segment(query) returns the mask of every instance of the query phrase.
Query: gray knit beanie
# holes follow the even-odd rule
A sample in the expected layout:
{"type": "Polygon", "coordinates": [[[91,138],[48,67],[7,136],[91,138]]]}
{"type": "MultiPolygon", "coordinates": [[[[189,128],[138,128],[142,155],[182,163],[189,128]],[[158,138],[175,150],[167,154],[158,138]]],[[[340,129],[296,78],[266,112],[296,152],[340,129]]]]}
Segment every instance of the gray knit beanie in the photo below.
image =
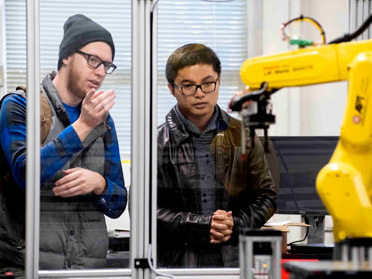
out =
{"type": "Polygon", "coordinates": [[[114,60],[115,52],[115,48],[113,40],[110,32],[106,29],[89,18],[84,15],[80,14],[76,14],[68,18],[63,27],[64,31],[64,35],[59,47],[59,51],[58,70],[62,65],[62,60],[66,58],[84,46],[90,43],[100,41],[106,42],[111,48],[112,52],[112,60],[114,60]]]}

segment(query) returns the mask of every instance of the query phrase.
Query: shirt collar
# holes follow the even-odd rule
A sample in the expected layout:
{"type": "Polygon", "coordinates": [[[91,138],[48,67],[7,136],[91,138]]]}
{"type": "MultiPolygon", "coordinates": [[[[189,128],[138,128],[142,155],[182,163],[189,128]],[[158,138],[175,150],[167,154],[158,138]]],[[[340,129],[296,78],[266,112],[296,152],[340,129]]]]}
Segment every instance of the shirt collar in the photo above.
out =
{"type": "MultiPolygon", "coordinates": [[[[191,137],[190,133],[185,126],[185,124],[181,121],[182,113],[178,114],[176,111],[177,104],[171,110],[166,117],[166,125],[168,126],[176,144],[178,144],[191,137]]],[[[228,127],[229,123],[231,117],[217,105],[216,106],[215,111],[217,119],[215,122],[217,126],[217,134],[221,131],[225,131],[228,127]]]]}
{"type": "Polygon", "coordinates": [[[202,131],[191,121],[184,116],[181,111],[178,105],[175,105],[175,110],[182,123],[183,123],[186,129],[192,134],[196,136],[200,136],[209,132],[214,131],[217,129],[217,124],[218,112],[217,105],[215,108],[212,116],[207,125],[206,130],[202,131]]]}

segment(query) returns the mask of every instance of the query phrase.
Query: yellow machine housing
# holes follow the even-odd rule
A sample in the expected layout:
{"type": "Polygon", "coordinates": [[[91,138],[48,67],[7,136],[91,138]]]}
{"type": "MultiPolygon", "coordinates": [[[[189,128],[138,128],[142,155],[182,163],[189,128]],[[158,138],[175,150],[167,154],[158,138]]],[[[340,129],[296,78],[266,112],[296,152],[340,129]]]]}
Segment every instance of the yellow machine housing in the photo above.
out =
{"type": "Polygon", "coordinates": [[[241,80],[253,90],[259,89],[264,81],[268,83],[268,91],[285,87],[300,86],[348,80],[348,94],[346,108],[337,146],[329,162],[318,174],[316,184],[318,193],[334,221],[334,236],[336,242],[349,238],[372,238],[372,121],[372,112],[368,101],[372,96],[372,40],[352,42],[306,48],[277,54],[253,58],[246,60],[241,67],[241,80]]]}

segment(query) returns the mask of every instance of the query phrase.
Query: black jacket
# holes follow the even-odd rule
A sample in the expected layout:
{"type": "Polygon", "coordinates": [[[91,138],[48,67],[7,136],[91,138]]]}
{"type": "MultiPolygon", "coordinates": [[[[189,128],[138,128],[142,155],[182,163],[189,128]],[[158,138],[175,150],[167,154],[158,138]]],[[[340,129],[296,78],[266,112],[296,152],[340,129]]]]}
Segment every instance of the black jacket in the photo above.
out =
{"type": "Polygon", "coordinates": [[[217,106],[219,111],[218,124],[218,131],[211,144],[211,150],[215,157],[217,178],[223,183],[216,183],[215,196],[216,210],[220,209],[233,212],[234,227],[232,238],[224,244],[210,244],[210,227],[211,215],[201,215],[201,208],[199,176],[192,139],[178,117],[174,107],[166,117],[166,122],[158,127],[158,207],[157,211],[158,241],[158,265],[170,267],[200,267],[200,254],[211,249],[220,249],[224,266],[229,267],[237,267],[239,263],[238,258],[238,228],[241,226],[253,228],[259,228],[276,212],[276,189],[272,178],[268,170],[268,166],[264,156],[264,152],[259,140],[255,136],[253,147],[251,140],[247,140],[247,160],[241,160],[241,122],[229,116],[217,106]]]}

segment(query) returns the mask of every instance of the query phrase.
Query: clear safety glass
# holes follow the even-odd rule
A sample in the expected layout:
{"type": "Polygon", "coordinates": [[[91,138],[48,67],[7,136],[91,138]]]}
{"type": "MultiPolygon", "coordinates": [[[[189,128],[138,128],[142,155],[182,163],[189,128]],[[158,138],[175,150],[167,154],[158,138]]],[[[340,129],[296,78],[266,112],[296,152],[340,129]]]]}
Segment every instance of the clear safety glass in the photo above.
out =
{"type": "MultiPolygon", "coordinates": [[[[41,183],[40,192],[39,271],[51,270],[55,271],[85,269],[128,269],[130,265],[130,239],[129,194],[131,183],[131,91],[131,1],[106,1],[103,6],[101,1],[90,1],[88,9],[86,1],[49,1],[39,0],[40,10],[40,85],[53,91],[53,81],[57,68],[59,44],[62,40],[65,20],[79,11],[110,31],[115,44],[116,52],[114,61],[115,65],[89,53],[81,59],[82,63],[70,72],[69,83],[75,87],[70,92],[83,91],[85,87],[76,87],[82,84],[100,85],[95,92],[113,90],[116,96],[114,105],[100,123],[104,128],[104,132],[97,136],[95,141],[83,150],[76,152],[82,144],[79,139],[68,131],[79,116],[78,110],[85,104],[72,104],[63,98],[54,100],[48,95],[45,101],[41,100],[41,105],[48,107],[55,101],[64,109],[62,113],[54,107],[52,113],[69,115],[68,120],[52,119],[53,126],[46,128],[46,137],[40,147],[41,160],[40,177],[41,183]],[[70,176],[70,194],[60,194],[55,190],[62,178],[70,176]],[[103,64],[106,74],[112,74],[101,78],[93,74],[92,67],[96,68],[103,64]],[[55,150],[57,139],[62,139],[60,147],[66,151],[61,153],[55,150]],[[63,128],[55,128],[60,124],[68,128],[62,132],[63,128]],[[75,179],[77,189],[72,190],[75,179]],[[107,13],[111,17],[102,17],[107,13]],[[84,184],[88,189],[82,190],[84,184]],[[97,148],[91,148],[95,143],[97,148]],[[97,189],[103,186],[103,191],[97,189]]],[[[2,69],[6,70],[6,86],[1,93],[14,91],[17,86],[26,86],[27,73],[26,68],[27,58],[26,37],[26,0],[6,1],[1,2],[1,9],[5,16],[4,37],[2,48],[6,54],[2,69]]],[[[17,140],[17,148],[25,147],[25,138],[17,140]]],[[[17,250],[24,253],[24,242],[20,241],[17,250]]],[[[50,119],[51,115],[42,115],[45,108],[41,107],[42,120],[50,119]]],[[[24,236],[19,237],[24,240],[24,236]]]]}

